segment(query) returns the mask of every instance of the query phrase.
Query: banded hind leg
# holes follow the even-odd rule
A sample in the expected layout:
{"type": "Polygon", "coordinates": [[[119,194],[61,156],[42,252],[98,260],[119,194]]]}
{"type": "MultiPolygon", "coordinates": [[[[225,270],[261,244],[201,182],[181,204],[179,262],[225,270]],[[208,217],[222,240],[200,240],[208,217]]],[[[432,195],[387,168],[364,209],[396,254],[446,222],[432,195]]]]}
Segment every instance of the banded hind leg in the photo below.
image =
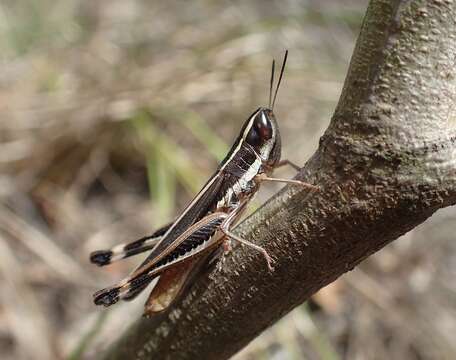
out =
{"type": "Polygon", "coordinates": [[[90,261],[99,266],[103,266],[108,265],[116,261],[148,251],[154,248],[156,244],[160,241],[164,233],[168,230],[172,223],[170,223],[155,231],[154,233],[129,243],[118,244],[110,249],[93,251],[90,255],[90,261]]]}
{"type": "Polygon", "coordinates": [[[270,177],[268,176],[264,173],[258,175],[256,175],[255,178],[259,183],[264,182],[277,182],[290,184],[300,186],[311,190],[312,191],[319,191],[320,189],[318,186],[311,184],[298,180],[293,179],[289,179],[270,177]]]}

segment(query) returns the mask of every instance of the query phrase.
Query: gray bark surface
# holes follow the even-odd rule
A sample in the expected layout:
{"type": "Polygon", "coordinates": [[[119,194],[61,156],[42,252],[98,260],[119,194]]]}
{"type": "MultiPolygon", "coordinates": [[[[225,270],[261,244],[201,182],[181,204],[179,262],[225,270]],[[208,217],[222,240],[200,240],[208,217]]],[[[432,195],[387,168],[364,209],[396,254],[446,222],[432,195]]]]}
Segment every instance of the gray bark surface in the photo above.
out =
{"type": "Polygon", "coordinates": [[[140,319],[105,354],[105,359],[228,359],[265,329],[319,290],[401,235],[415,227],[439,209],[456,203],[456,1],[447,0],[421,1],[371,0],[352,59],[341,97],[329,127],[321,138],[319,148],[298,175],[299,179],[320,185],[320,193],[310,193],[294,187],[286,187],[236,229],[239,234],[265,247],[276,260],[274,273],[268,272],[262,254],[240,247],[229,255],[222,270],[211,269],[199,277],[178,303],[168,312],[149,319],[140,319]]]}

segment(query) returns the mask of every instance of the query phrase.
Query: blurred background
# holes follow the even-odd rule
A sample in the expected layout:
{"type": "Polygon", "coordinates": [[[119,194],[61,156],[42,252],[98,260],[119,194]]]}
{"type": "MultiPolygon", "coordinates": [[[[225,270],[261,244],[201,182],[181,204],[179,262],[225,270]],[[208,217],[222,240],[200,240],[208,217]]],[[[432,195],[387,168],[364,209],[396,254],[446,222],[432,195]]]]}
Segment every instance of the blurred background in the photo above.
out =
{"type": "MultiPolygon", "coordinates": [[[[280,61],[286,48],[291,53],[276,107],[283,140],[283,155],[302,165],[315,150],[336,105],[368,0],[305,0],[235,2],[202,0],[189,2],[179,1],[1,0],[0,11],[0,359],[92,359],[142,313],[144,298],[131,303],[121,303],[106,310],[93,306],[92,293],[123,278],[141,259],[135,258],[100,269],[88,262],[89,252],[142,237],[175,216],[184,207],[217,166],[248,115],[259,106],[267,103],[271,59],[280,61]]],[[[455,209],[446,209],[383,250],[297,308],[235,356],[235,360],[272,359],[456,359],[456,243],[454,239],[455,209]]],[[[258,206],[280,188],[265,185],[254,206],[258,206]]],[[[281,169],[282,176],[294,175],[281,169]]]]}

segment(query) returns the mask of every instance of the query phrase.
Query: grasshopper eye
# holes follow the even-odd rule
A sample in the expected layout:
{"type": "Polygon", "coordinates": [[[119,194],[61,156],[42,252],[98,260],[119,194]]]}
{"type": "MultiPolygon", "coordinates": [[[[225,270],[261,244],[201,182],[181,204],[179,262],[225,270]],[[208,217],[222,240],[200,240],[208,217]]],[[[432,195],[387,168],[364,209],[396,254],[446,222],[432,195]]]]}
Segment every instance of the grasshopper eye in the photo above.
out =
{"type": "Polygon", "coordinates": [[[255,127],[256,127],[261,139],[264,141],[268,140],[272,138],[272,133],[273,133],[271,121],[270,121],[265,112],[261,112],[259,118],[258,116],[255,122],[255,127]]]}
{"type": "Polygon", "coordinates": [[[247,143],[254,147],[259,147],[267,141],[271,139],[273,135],[272,123],[268,117],[266,110],[261,110],[256,116],[248,133],[245,139],[247,143]]]}
{"type": "Polygon", "coordinates": [[[255,126],[253,126],[248,133],[246,139],[245,139],[247,143],[254,147],[257,147],[261,145],[261,138],[259,133],[255,126]]]}

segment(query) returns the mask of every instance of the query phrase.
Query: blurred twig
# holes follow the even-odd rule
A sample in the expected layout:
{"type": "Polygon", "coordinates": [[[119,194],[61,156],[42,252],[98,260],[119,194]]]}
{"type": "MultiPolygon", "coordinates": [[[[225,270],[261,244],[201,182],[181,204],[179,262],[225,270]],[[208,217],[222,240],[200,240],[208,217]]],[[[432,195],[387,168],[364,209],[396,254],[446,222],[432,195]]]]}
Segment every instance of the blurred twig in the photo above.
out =
{"type": "Polygon", "coordinates": [[[63,278],[67,281],[82,284],[90,283],[91,278],[83,268],[60,248],[42,232],[15,214],[4,206],[0,206],[0,228],[7,232],[13,237],[19,241],[31,251],[41,258],[45,264],[49,266],[63,278]]]}
{"type": "Polygon", "coordinates": [[[19,344],[17,356],[23,356],[30,358],[51,359],[53,356],[51,350],[50,340],[52,339],[51,330],[47,322],[43,311],[34,293],[27,284],[27,276],[25,276],[21,262],[17,259],[4,238],[0,235],[0,276],[4,286],[0,295],[1,302],[5,307],[4,314],[8,320],[15,339],[19,344]]]}

